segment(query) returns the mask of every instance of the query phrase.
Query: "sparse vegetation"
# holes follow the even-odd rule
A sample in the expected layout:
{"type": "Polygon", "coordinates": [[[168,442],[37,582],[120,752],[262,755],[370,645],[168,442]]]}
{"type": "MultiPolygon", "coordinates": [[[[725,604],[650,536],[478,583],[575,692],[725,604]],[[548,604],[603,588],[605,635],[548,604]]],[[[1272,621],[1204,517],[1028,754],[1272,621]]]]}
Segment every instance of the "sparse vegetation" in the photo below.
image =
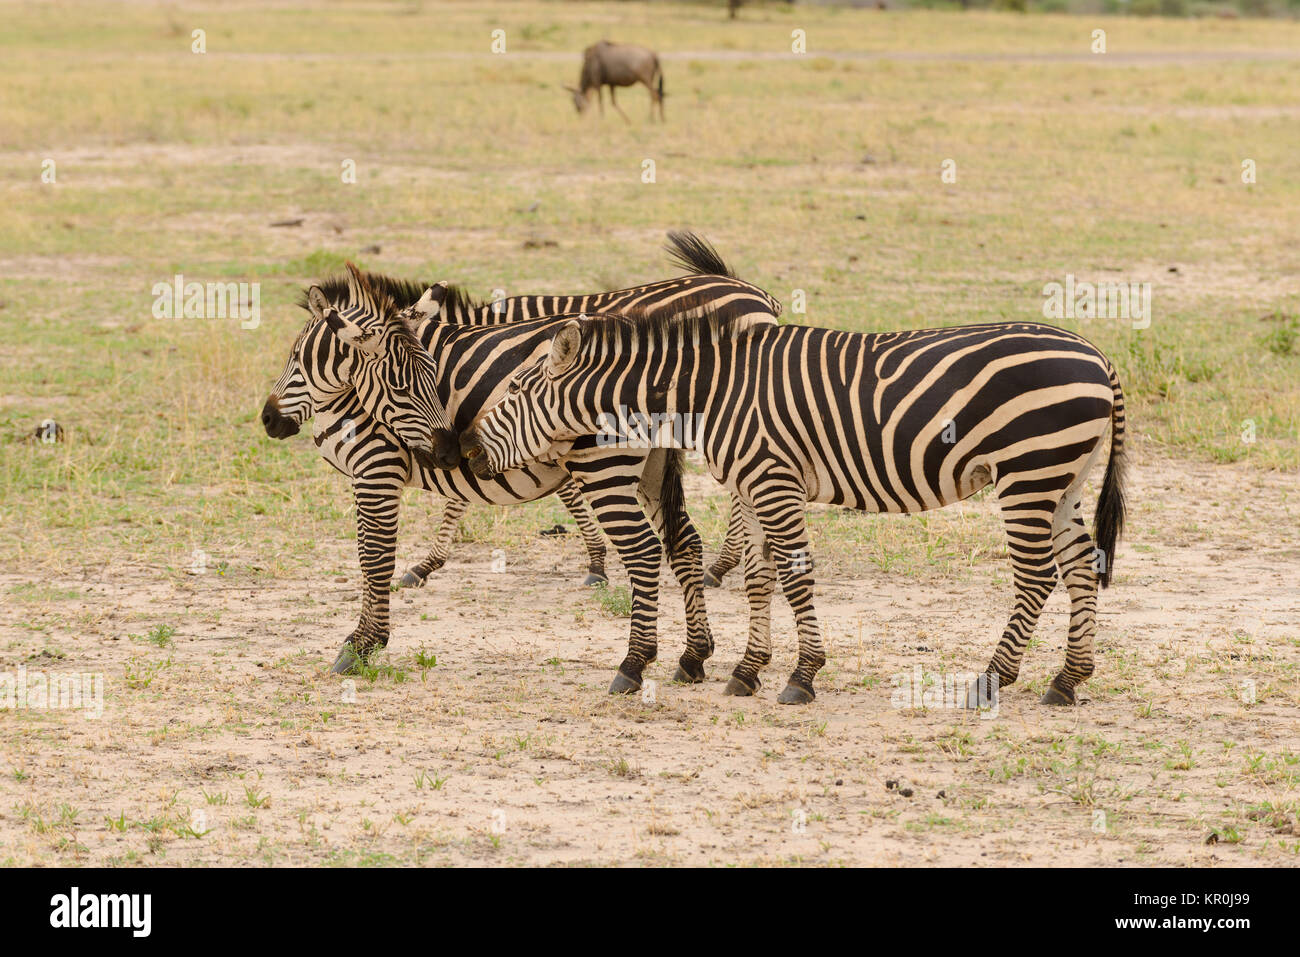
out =
{"type": "MultiPolygon", "coordinates": [[[[697,5],[627,3],[349,6],[204,8],[207,59],[191,54],[189,17],[156,6],[73,2],[6,9],[0,82],[0,175],[7,187],[0,238],[0,548],[0,671],[101,674],[106,715],[33,707],[0,714],[0,861],[13,866],[567,864],[930,864],[952,852],[990,863],[1296,864],[1300,780],[1293,716],[1300,705],[1300,638],[1277,582],[1300,549],[1294,481],[1300,462],[1300,305],[1294,294],[1294,208],[1300,207],[1300,158],[1287,135],[1300,104],[1295,61],[1247,53],[1300,48],[1300,24],[1116,17],[1100,21],[1127,62],[1094,68],[1086,44],[1096,19],[981,12],[876,11],[764,3],[730,24],[697,5]],[[1064,597],[1057,593],[996,716],[890,707],[891,677],[902,672],[982,669],[1008,612],[1006,545],[990,498],[907,518],[814,508],[811,528],[829,662],[814,708],[794,714],[772,702],[795,656],[788,608],[774,598],[773,661],[752,699],[720,694],[744,642],[748,612],[738,570],[708,598],[717,650],[701,686],[671,682],[685,632],[679,594],[665,569],[654,703],[605,695],[632,603],[611,549],[611,587],[579,589],[577,536],[538,536],[566,518],[554,501],[466,514],[451,560],[423,589],[395,593],[392,644],[347,685],[325,672],[360,610],[349,484],[322,463],[308,432],[278,443],[264,436],[258,410],[305,316],[292,303],[303,283],[351,262],[409,277],[459,281],[474,294],[612,288],[670,274],[657,249],[668,226],[698,228],[738,270],[785,302],[785,319],[863,331],[1042,317],[1043,285],[1067,276],[1152,282],[1152,324],[1062,319],[1112,356],[1128,391],[1134,494],[1083,708],[1052,711],[1036,702],[1065,653],[1064,597]],[[596,24],[674,55],[666,60],[667,124],[576,118],[561,92],[596,24]],[[175,276],[261,283],[261,323],[153,318],[151,287],[175,276]],[[62,443],[27,441],[47,417],[66,430],[62,443]],[[504,22],[510,54],[488,56],[485,39],[504,22]],[[809,56],[786,56],[793,26],[808,30],[809,56]],[[485,571],[495,548],[508,554],[507,574],[485,571]],[[340,181],[343,160],[357,162],[357,183],[340,181]],[[640,181],[645,158],[657,161],[657,182],[640,181]]],[[[691,465],[687,501],[711,557],[724,532],[726,496],[691,465]]],[[[404,561],[428,546],[441,503],[408,490],[399,540],[404,561]]],[[[1206,4],[1159,2],[1140,11],[1195,14],[1206,4]]]]}

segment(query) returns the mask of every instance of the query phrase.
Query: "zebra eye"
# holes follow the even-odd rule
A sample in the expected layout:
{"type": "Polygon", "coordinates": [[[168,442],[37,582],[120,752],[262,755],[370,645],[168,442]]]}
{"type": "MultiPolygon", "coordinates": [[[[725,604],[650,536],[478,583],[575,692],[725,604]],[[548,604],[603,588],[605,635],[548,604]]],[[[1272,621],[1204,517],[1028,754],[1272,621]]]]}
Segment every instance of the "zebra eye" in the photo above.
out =
{"type": "Polygon", "coordinates": [[[512,395],[517,394],[520,390],[520,386],[518,382],[512,381],[508,388],[508,393],[512,395]]]}

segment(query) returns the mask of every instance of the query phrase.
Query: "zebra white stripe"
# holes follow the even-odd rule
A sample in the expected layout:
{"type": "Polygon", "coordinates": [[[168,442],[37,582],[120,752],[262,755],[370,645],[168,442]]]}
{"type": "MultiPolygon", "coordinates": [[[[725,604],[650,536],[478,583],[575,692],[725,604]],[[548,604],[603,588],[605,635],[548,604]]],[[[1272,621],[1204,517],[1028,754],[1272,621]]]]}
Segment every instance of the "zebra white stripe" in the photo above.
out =
{"type": "MultiPolygon", "coordinates": [[[[1114,367],[1094,346],[1071,332],[1040,324],[1010,323],[874,335],[795,326],[763,326],[741,331],[710,318],[677,323],[652,318],[601,322],[571,317],[545,360],[517,375],[506,396],[461,438],[475,472],[485,476],[547,454],[549,448],[598,431],[603,416],[618,410],[691,413],[702,419],[701,450],[713,475],[738,497],[753,528],[746,565],[765,579],[778,577],[797,620],[800,660],[778,700],[784,703],[810,702],[825,653],[813,608],[812,565],[804,511],[807,500],[883,512],[913,512],[951,504],[992,483],[1002,510],[1014,570],[1015,609],[985,673],[1001,687],[1016,680],[1025,647],[1060,572],[1071,597],[1071,618],[1066,663],[1043,697],[1044,704],[1073,703],[1076,686],[1092,674],[1097,587],[1108,584],[1124,513],[1122,483],[1124,400],[1114,367]],[[1098,507],[1095,549],[1079,515],[1081,484],[1102,454],[1108,429],[1112,450],[1098,507]]],[[[728,686],[729,694],[752,694],[771,653],[766,620],[751,622],[751,641],[728,686]]]]}
{"type": "MultiPolygon", "coordinates": [[[[674,263],[688,271],[686,276],[611,292],[564,296],[519,296],[487,302],[475,301],[458,288],[450,287],[437,317],[407,315],[419,321],[416,334],[428,345],[432,321],[467,326],[494,326],[561,314],[639,311],[646,314],[689,307],[693,303],[709,303],[718,314],[730,316],[739,324],[775,323],[782,305],[762,289],[739,279],[708,242],[689,231],[669,232],[667,250],[674,263]]],[[[289,438],[314,413],[295,348],[265,403],[261,419],[268,434],[275,438],[289,438]]],[[[585,585],[605,581],[605,546],[592,516],[576,490],[562,485],[557,493],[577,523],[590,559],[585,585]]],[[[461,503],[447,503],[435,542],[424,559],[407,569],[399,583],[404,587],[422,585],[430,573],[445,563],[448,545],[464,509],[461,503]]],[[[705,573],[705,583],[714,586],[733,568],[742,549],[744,528],[733,508],[721,556],[705,573]]],[[[391,297],[399,306],[411,307],[430,284],[403,281],[377,274],[365,274],[377,294],[391,297]]],[[[350,275],[320,283],[327,300],[343,303],[348,301],[350,275]]],[[[435,436],[440,456],[457,452],[454,434],[435,436]]],[[[306,292],[299,303],[307,309],[306,292]]]]}
{"type": "MultiPolygon", "coordinates": [[[[430,489],[453,499],[492,504],[511,504],[543,498],[567,483],[592,485],[586,499],[621,556],[633,583],[632,659],[654,659],[661,540],[667,544],[670,565],[684,588],[689,639],[680,664],[678,680],[703,681],[703,662],[714,650],[703,601],[700,542],[681,504],[680,479],[669,452],[658,450],[613,454],[604,450],[576,448],[556,465],[535,465],[483,482],[462,468],[446,471],[412,453],[394,429],[372,417],[362,401],[381,392],[373,383],[385,378],[386,349],[372,356],[345,350],[336,328],[353,340],[357,331],[331,304],[296,347],[316,413],[315,439],[323,457],[353,479],[357,511],[359,557],[366,586],[361,620],[338,654],[333,671],[347,672],[389,641],[389,585],[393,574],[400,491],[408,485],[430,489]],[[314,361],[330,353],[324,343],[332,338],[343,361],[334,363],[314,361]],[[644,512],[637,495],[648,503],[644,512]]],[[[384,403],[381,411],[397,417],[399,429],[408,425],[398,403],[384,403]]],[[[521,328],[518,324],[498,330],[467,330],[461,332],[510,334],[521,328]]],[[[376,336],[373,341],[393,344],[394,336],[376,336]]],[[[427,351],[411,352],[432,363],[427,351]]],[[[400,322],[390,312],[388,322],[400,322]]]]}
{"type": "MultiPolygon", "coordinates": [[[[547,321],[520,322],[488,328],[436,322],[446,288],[409,311],[422,320],[417,334],[439,359],[420,348],[390,300],[370,289],[367,277],[350,272],[346,305],[341,311],[316,289],[308,299],[318,318],[294,344],[309,399],[300,408],[329,407],[334,423],[317,421],[317,443],[328,460],[353,477],[358,499],[358,537],[367,589],[366,613],[336,662],[336,671],[352,665],[388,639],[387,582],[391,579],[397,496],[395,453],[405,451],[382,439],[396,435],[412,450],[428,450],[435,430],[446,423],[434,418],[424,432],[411,432],[420,402],[434,396],[468,421],[524,362],[545,353],[556,324],[547,321]],[[356,409],[347,399],[355,386],[359,406],[377,415],[388,427],[374,434],[376,415],[354,418],[352,432],[365,440],[363,456],[332,438],[341,420],[337,408],[356,409]]],[[[528,501],[554,491],[566,476],[585,489],[596,515],[620,552],[633,584],[632,635],[628,654],[610,691],[635,691],[643,668],[656,656],[657,587],[661,557],[659,539],[637,502],[638,491],[651,501],[651,516],[668,544],[669,562],[687,597],[688,642],[676,679],[698,681],[703,679],[703,662],[713,651],[702,594],[699,539],[680,505],[680,479],[672,471],[677,455],[656,451],[595,449],[593,442],[564,456],[562,471],[536,466],[506,480],[484,483],[465,470],[438,471],[427,453],[408,456],[412,483],[443,492],[453,499],[502,503],[528,501]],[[666,468],[671,480],[661,492],[666,468]]],[[[707,277],[710,289],[756,288],[731,280],[707,277]]],[[[742,322],[755,318],[737,305],[743,297],[731,297],[735,314],[742,322]]]]}

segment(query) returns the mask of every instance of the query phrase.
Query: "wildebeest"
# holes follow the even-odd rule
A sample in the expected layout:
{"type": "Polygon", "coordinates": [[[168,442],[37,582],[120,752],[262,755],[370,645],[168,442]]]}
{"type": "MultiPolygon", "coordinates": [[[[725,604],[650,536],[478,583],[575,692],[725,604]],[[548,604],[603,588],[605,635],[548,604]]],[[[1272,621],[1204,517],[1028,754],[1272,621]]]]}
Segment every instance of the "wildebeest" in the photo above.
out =
{"type": "Polygon", "coordinates": [[[664,95],[663,76],[658,57],[653,51],[638,45],[613,43],[603,40],[586,48],[578,88],[564,86],[572,94],[575,107],[580,114],[588,107],[590,91],[595,89],[602,117],[603,111],[602,86],[609,86],[612,106],[628,121],[627,117],[615,101],[615,87],[633,85],[639,82],[645,84],[650,92],[651,102],[651,120],[657,103],[661,122],[664,118],[663,99],[664,95]]]}

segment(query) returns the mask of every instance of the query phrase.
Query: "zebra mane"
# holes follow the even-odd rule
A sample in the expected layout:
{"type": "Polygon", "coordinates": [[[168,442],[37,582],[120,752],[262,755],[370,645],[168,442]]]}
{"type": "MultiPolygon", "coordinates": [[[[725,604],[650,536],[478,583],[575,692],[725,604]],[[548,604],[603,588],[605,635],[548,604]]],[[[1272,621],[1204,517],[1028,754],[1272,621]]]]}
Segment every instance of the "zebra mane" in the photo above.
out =
{"type": "Polygon", "coordinates": [[[736,315],[721,315],[710,297],[704,294],[696,294],[682,299],[676,309],[652,312],[638,306],[633,306],[616,313],[603,313],[589,318],[601,320],[582,324],[582,342],[617,341],[633,344],[658,339],[670,340],[674,337],[691,338],[698,334],[713,341],[732,339],[745,334],[750,329],[738,326],[736,315]]]}
{"type": "MultiPolygon", "coordinates": [[[[360,275],[373,292],[384,315],[391,310],[399,310],[415,303],[432,283],[400,279],[385,274],[359,271],[360,275]]],[[[357,301],[347,273],[337,273],[315,283],[330,302],[349,306],[366,304],[357,301]]],[[[310,312],[307,297],[310,286],[300,290],[295,304],[310,312]]]]}
{"type": "Polygon", "coordinates": [[[664,248],[669,254],[671,262],[693,275],[720,275],[735,279],[737,275],[709,242],[692,231],[686,230],[675,230],[667,232],[668,243],[664,248]]]}
{"type": "MultiPolygon", "coordinates": [[[[421,298],[425,291],[434,284],[400,279],[384,274],[355,270],[349,262],[349,273],[333,275],[316,284],[329,302],[338,307],[362,306],[375,315],[378,322],[388,329],[394,341],[401,347],[420,353],[426,350],[403,313],[421,298]]],[[[308,300],[309,287],[300,291],[297,304],[310,312],[308,300]]],[[[458,298],[467,298],[460,290],[455,289],[458,298]]],[[[299,339],[311,325],[310,319],[299,339]]]]}
{"type": "Polygon", "coordinates": [[[467,315],[483,308],[485,304],[484,300],[474,299],[466,289],[458,285],[452,284],[448,286],[444,304],[444,312],[453,323],[458,317],[467,315]]]}

